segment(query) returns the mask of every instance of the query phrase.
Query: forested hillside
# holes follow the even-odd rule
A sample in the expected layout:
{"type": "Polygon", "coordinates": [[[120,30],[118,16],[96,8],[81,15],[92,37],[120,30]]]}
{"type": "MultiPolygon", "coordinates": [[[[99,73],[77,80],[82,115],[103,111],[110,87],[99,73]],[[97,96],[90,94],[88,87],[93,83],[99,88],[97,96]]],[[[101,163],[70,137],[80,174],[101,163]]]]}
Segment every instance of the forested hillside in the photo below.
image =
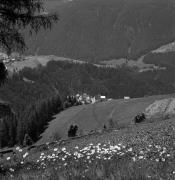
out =
{"type": "Polygon", "coordinates": [[[46,1],[46,8],[48,12],[57,11],[60,19],[58,23],[54,25],[51,31],[41,31],[37,36],[33,35],[33,38],[26,38],[29,48],[27,54],[49,55],[53,54],[58,56],[84,60],[93,62],[96,61],[109,60],[115,58],[126,57],[134,59],[139,56],[144,54],[160,46],[175,40],[175,23],[174,19],[175,15],[175,4],[174,0],[121,0],[84,0],[62,1],[54,0],[52,1],[46,1]]]}
{"type": "Polygon", "coordinates": [[[149,95],[173,93],[175,92],[175,81],[172,77],[170,81],[168,76],[174,77],[174,72],[168,70],[139,73],[134,69],[123,66],[119,68],[99,68],[90,64],[79,64],[64,62],[60,62],[50,61],[46,67],[40,66],[35,69],[26,68],[17,74],[14,74],[0,89],[0,98],[11,103],[11,105],[15,113],[13,117],[8,117],[1,126],[0,135],[0,139],[4,141],[0,144],[7,145],[13,145],[16,143],[22,143],[26,133],[29,134],[33,141],[37,140],[47,124],[51,120],[53,115],[63,110],[63,103],[67,95],[79,93],[87,93],[93,96],[99,94],[105,95],[109,98],[123,98],[123,96],[137,97],[141,97],[149,95]],[[9,139],[3,137],[11,137],[10,142],[9,139]]]}

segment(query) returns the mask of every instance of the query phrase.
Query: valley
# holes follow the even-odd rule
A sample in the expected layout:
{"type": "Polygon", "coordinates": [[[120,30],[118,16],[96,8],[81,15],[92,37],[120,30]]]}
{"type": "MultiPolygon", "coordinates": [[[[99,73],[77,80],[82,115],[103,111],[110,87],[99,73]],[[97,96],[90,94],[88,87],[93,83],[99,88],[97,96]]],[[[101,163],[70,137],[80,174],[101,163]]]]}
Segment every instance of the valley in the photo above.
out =
{"type": "Polygon", "coordinates": [[[0,33],[0,180],[124,180],[175,180],[175,69],[175,0],[46,0],[42,1],[18,0],[13,1],[7,0],[0,2],[0,16],[1,20],[0,33]]]}
{"type": "MultiPolygon", "coordinates": [[[[151,52],[144,55],[135,60],[129,59],[124,58],[101,61],[98,64],[92,63],[94,66],[101,67],[115,68],[119,67],[123,65],[134,68],[137,68],[139,73],[140,72],[150,71],[159,70],[166,70],[166,67],[164,67],[156,66],[155,64],[151,64],[144,62],[146,56],[152,53],[152,54],[157,55],[166,53],[173,52],[175,51],[174,46],[175,42],[168,44],[167,44],[157,49],[151,51],[151,52]]],[[[88,62],[80,60],[78,60],[62,57],[58,57],[54,55],[50,55],[46,56],[42,55],[30,56],[26,56],[20,57],[19,53],[18,55],[13,55],[9,58],[10,59],[5,61],[6,66],[10,74],[14,72],[18,72],[26,67],[33,68],[37,68],[39,65],[46,66],[49,61],[66,61],[66,62],[83,64],[88,62]]],[[[8,58],[4,55],[5,59],[9,59],[8,58]]],[[[4,54],[0,55],[3,56],[3,55],[4,54]]]]}
{"type": "Polygon", "coordinates": [[[147,1],[141,0],[128,0],[124,1],[118,0],[110,0],[107,2],[104,0],[80,0],[64,2],[65,1],[46,1],[47,12],[58,12],[60,19],[58,23],[53,26],[52,31],[42,31],[37,35],[33,34],[33,36],[29,38],[26,37],[26,41],[28,48],[26,52],[27,55],[54,55],[58,57],[64,57],[72,59],[77,59],[94,63],[101,61],[107,60],[124,58],[135,59],[151,51],[171,42],[175,39],[174,29],[175,25],[173,20],[174,16],[174,7],[175,9],[174,1],[170,0],[165,2],[161,0],[156,1],[152,0],[147,1]]]}

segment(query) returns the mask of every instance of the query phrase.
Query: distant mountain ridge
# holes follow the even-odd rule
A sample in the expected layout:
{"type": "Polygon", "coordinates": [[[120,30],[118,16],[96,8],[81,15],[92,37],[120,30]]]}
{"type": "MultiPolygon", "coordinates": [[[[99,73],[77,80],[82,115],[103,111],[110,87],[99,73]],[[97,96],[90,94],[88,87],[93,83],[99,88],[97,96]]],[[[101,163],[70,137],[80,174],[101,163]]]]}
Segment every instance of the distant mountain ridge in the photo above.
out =
{"type": "Polygon", "coordinates": [[[134,59],[163,45],[172,42],[175,38],[175,23],[174,19],[175,15],[175,2],[172,0],[124,0],[126,1],[120,0],[75,0],[65,3],[62,1],[46,1],[46,8],[49,12],[54,11],[58,12],[60,19],[58,23],[54,25],[52,31],[42,31],[36,36],[34,35],[31,39],[26,35],[27,43],[29,47],[25,54],[34,55],[53,55],[57,56],[83,60],[93,62],[122,58],[126,57],[134,59]]]}
{"type": "MultiPolygon", "coordinates": [[[[136,59],[129,59],[128,62],[126,58],[114,59],[104,61],[100,61],[96,63],[91,63],[97,67],[102,67],[117,68],[123,65],[126,66],[130,67],[137,68],[138,72],[152,71],[157,70],[166,70],[169,66],[170,68],[174,67],[175,44],[175,43],[175,41],[170,43],[169,43],[162,46],[147,53],[136,59]]],[[[8,62],[5,62],[7,68],[10,73],[15,71],[16,72],[21,70],[26,67],[35,68],[37,68],[39,65],[46,66],[48,62],[53,61],[65,61],[70,63],[81,64],[88,63],[88,61],[83,61],[83,60],[60,57],[53,55],[47,55],[21,56],[17,53],[13,53],[9,59],[8,62]]],[[[3,58],[8,58],[7,54],[1,53],[0,52],[0,57],[3,58]]]]}

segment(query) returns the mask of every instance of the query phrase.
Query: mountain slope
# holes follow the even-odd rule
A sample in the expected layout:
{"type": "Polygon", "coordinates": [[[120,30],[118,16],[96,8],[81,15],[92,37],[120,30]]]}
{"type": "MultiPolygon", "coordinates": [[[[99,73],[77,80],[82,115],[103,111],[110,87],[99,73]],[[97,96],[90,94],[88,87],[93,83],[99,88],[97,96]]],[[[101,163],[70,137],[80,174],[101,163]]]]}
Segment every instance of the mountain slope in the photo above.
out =
{"type": "Polygon", "coordinates": [[[132,124],[132,121],[136,115],[146,110],[146,114],[150,115],[149,111],[151,105],[157,100],[165,99],[166,98],[175,97],[175,94],[170,95],[154,96],[153,96],[142,98],[137,98],[131,99],[128,101],[120,99],[121,100],[114,100],[100,103],[83,106],[73,107],[64,111],[57,115],[56,115],[54,120],[50,122],[48,127],[45,131],[41,136],[41,138],[38,142],[38,144],[54,141],[54,136],[55,134],[59,135],[60,138],[67,138],[67,133],[69,128],[71,124],[77,124],[79,128],[78,133],[80,132],[84,134],[88,134],[90,131],[95,130],[103,129],[103,125],[109,126],[109,122],[111,119],[115,122],[117,122],[117,128],[121,128],[126,127],[131,124],[132,124]]]}
{"type": "Polygon", "coordinates": [[[111,179],[157,179],[155,180],[164,179],[169,179],[174,180],[175,175],[174,174],[174,154],[175,150],[174,146],[175,128],[175,123],[174,119],[154,123],[142,124],[117,131],[116,130],[108,132],[98,133],[80,138],[72,139],[67,141],[47,143],[43,145],[34,147],[34,149],[29,148],[30,150],[18,148],[14,148],[12,153],[5,154],[1,160],[2,174],[0,174],[1,179],[5,180],[10,179],[9,175],[13,176],[16,179],[28,178],[33,180],[45,178],[46,179],[86,179],[97,179],[100,175],[100,179],[105,179],[111,177],[111,179]],[[22,162],[20,166],[18,162],[22,162]]]}
{"type": "Polygon", "coordinates": [[[175,39],[175,23],[174,19],[175,15],[175,2],[172,0],[151,0],[147,1],[143,0],[97,0],[76,0],[71,2],[49,1],[47,2],[46,7],[50,13],[52,11],[57,11],[60,16],[60,21],[55,25],[54,25],[52,30],[47,32],[43,31],[36,36],[34,34],[33,38],[26,38],[29,49],[26,53],[28,54],[51,55],[51,54],[59,56],[92,61],[106,60],[114,58],[124,57],[128,56],[133,58],[150,51],[175,39]]]}

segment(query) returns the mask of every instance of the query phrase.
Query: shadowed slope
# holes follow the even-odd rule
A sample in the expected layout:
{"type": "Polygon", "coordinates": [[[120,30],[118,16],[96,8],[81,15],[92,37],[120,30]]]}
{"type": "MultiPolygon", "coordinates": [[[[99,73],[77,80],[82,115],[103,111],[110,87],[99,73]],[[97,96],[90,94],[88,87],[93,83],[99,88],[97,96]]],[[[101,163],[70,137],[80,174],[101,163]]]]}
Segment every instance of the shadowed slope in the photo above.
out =
{"type": "Polygon", "coordinates": [[[49,1],[47,2],[46,7],[48,7],[48,12],[53,11],[53,10],[58,12],[60,16],[60,21],[53,27],[52,31],[42,32],[38,35],[33,37],[33,39],[27,39],[29,47],[28,52],[30,54],[49,55],[53,54],[54,55],[66,57],[91,61],[107,60],[115,58],[124,57],[128,56],[133,58],[156,48],[172,41],[175,39],[175,24],[174,20],[175,14],[175,4],[173,0],[151,0],[147,1],[143,0],[97,0],[76,0],[71,2],[49,1]]]}

